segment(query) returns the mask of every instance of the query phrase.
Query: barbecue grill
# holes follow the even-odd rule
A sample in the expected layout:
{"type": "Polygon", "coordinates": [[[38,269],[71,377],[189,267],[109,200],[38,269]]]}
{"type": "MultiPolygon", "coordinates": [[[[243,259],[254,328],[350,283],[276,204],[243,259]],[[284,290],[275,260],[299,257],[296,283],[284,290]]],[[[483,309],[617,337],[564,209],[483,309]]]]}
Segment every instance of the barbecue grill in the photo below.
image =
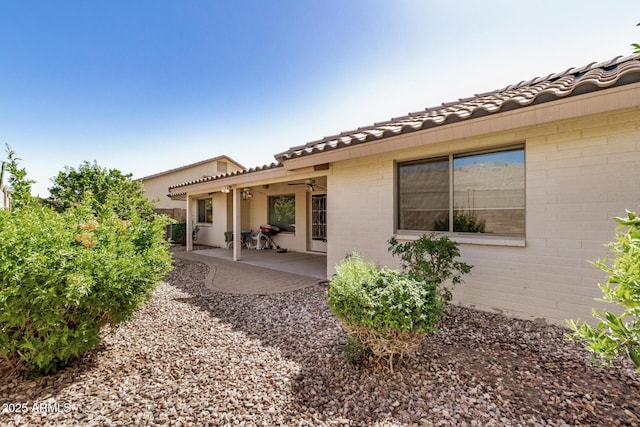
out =
{"type": "MultiPolygon", "coordinates": [[[[273,225],[265,224],[260,226],[261,235],[265,241],[264,245],[261,245],[261,249],[269,249],[274,248],[280,249],[280,247],[274,242],[273,237],[281,231],[279,227],[273,225]]],[[[260,235],[259,238],[260,240],[260,235]]]]}

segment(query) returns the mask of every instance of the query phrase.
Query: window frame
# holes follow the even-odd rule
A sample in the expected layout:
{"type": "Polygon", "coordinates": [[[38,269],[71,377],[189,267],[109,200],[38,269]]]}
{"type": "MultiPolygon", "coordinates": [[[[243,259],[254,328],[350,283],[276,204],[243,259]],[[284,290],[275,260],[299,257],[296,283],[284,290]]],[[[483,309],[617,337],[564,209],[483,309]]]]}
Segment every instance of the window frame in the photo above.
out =
{"type": "Polygon", "coordinates": [[[197,199],[197,216],[198,220],[197,223],[203,225],[213,225],[213,198],[205,198],[203,199],[197,199]],[[210,219],[207,213],[207,201],[210,205],[210,219]]]}
{"type": "Polygon", "coordinates": [[[295,234],[295,227],[292,229],[287,229],[280,225],[276,224],[273,218],[272,205],[274,205],[276,201],[272,202],[273,200],[284,197],[291,198],[293,201],[293,210],[294,208],[293,216],[293,220],[295,225],[296,209],[296,193],[291,193],[289,194],[279,194],[269,195],[267,198],[268,209],[267,216],[267,220],[270,225],[278,226],[282,233],[286,233],[295,234]]]}
{"type": "Polygon", "coordinates": [[[527,205],[526,204],[526,144],[518,143],[475,150],[453,152],[443,155],[410,159],[394,162],[394,175],[395,181],[394,190],[394,227],[396,238],[412,240],[423,234],[432,232],[449,236],[461,243],[476,243],[492,245],[525,246],[527,205]],[[523,159],[523,195],[524,225],[522,234],[478,233],[471,232],[453,231],[453,221],[455,206],[454,194],[455,188],[454,160],[465,157],[470,157],[488,154],[497,154],[510,151],[522,151],[523,159]],[[448,188],[449,192],[448,199],[449,229],[445,231],[406,229],[400,228],[401,212],[401,187],[400,170],[402,166],[440,161],[448,160],[448,188]]]}

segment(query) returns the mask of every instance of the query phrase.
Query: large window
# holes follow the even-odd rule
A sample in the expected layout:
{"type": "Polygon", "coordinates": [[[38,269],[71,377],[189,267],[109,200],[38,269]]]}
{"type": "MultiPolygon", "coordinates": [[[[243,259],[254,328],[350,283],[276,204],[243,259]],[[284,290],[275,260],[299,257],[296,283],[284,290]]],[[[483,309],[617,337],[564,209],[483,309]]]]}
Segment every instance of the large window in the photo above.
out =
{"type": "Polygon", "coordinates": [[[198,223],[213,223],[213,218],[212,199],[202,199],[198,201],[198,223]]]}
{"type": "Polygon", "coordinates": [[[398,176],[399,180],[399,228],[409,230],[435,230],[436,222],[448,216],[449,208],[449,159],[434,159],[423,161],[399,164],[398,176]]]}
{"type": "Polygon", "coordinates": [[[469,153],[453,154],[444,158],[428,159],[398,164],[398,228],[402,230],[439,231],[500,234],[505,235],[524,235],[525,221],[524,150],[522,146],[498,150],[469,153]]]}
{"type": "Polygon", "coordinates": [[[280,195],[278,196],[270,196],[269,199],[269,219],[268,217],[269,224],[279,227],[281,231],[291,232],[295,232],[295,195],[280,195]]]}

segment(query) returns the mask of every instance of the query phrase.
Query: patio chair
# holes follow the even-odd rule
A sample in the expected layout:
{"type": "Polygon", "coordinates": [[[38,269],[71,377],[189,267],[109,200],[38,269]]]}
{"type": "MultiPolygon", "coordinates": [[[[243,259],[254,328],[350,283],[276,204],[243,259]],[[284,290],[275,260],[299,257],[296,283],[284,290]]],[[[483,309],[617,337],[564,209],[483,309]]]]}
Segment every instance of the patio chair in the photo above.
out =
{"type": "Polygon", "coordinates": [[[225,232],[224,233],[226,248],[229,249],[233,247],[233,232],[229,231],[225,232]]]}
{"type": "MultiPolygon", "coordinates": [[[[251,244],[252,236],[252,232],[243,231],[241,234],[241,247],[250,248],[251,244]]],[[[224,232],[226,248],[228,249],[233,248],[233,231],[228,231],[224,232]]]]}

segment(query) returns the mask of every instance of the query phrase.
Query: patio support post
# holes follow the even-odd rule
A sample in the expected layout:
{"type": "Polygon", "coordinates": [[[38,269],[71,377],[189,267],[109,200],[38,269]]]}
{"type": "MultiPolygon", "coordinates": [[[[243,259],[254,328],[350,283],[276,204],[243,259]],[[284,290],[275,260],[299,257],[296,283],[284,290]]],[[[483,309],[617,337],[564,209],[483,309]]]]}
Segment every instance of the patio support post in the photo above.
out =
{"type": "Polygon", "coordinates": [[[191,210],[192,200],[190,195],[187,195],[186,206],[186,229],[185,234],[186,232],[186,250],[190,252],[193,248],[192,234],[192,230],[193,226],[191,218],[191,210]]]}
{"type": "Polygon", "coordinates": [[[234,185],[233,192],[233,260],[236,261],[240,260],[241,254],[242,239],[241,230],[241,193],[239,189],[234,185]]]}

